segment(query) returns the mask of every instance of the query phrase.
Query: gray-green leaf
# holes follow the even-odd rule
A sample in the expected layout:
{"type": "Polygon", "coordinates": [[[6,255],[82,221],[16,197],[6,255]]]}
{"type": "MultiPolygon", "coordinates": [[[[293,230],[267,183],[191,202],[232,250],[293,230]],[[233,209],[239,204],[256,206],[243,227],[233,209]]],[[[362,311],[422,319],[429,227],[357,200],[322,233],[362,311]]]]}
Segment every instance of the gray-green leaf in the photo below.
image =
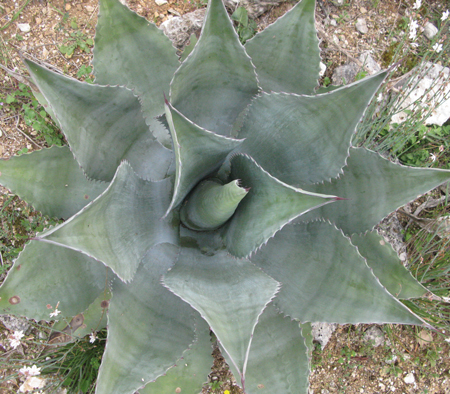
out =
{"type": "Polygon", "coordinates": [[[195,185],[201,180],[219,168],[229,153],[239,145],[242,141],[216,134],[200,127],[189,120],[169,103],[167,102],[165,107],[166,109],[166,118],[169,125],[173,143],[173,150],[175,154],[176,166],[176,173],[174,190],[171,203],[168,209],[168,213],[173,208],[180,204],[195,185]]]}
{"type": "Polygon", "coordinates": [[[135,174],[129,164],[122,163],[108,189],[98,198],[64,223],[51,229],[44,233],[39,235],[37,239],[61,245],[84,253],[102,262],[111,268],[122,280],[127,281],[131,280],[144,254],[153,246],[164,242],[177,243],[177,229],[176,222],[172,223],[172,217],[161,220],[169,203],[171,184],[170,178],[156,182],[144,181],[135,174]]]}
{"type": "Polygon", "coordinates": [[[122,160],[127,159],[132,163],[144,159],[147,164],[146,168],[150,173],[139,174],[148,179],[161,179],[165,177],[171,162],[171,152],[162,146],[153,136],[143,118],[139,101],[130,90],[123,87],[114,87],[83,83],[56,73],[26,59],[28,68],[36,84],[52,108],[77,160],[87,175],[91,178],[107,181],[111,180],[118,166],[122,160]],[[149,151],[146,156],[139,153],[143,144],[149,151]],[[137,151],[139,156],[134,156],[137,151]]]}
{"type": "Polygon", "coordinates": [[[248,365],[245,378],[245,389],[248,394],[272,393],[295,394],[308,394],[309,359],[307,348],[298,322],[282,315],[277,312],[273,304],[269,304],[261,316],[255,329],[249,354],[248,365]]]}
{"type": "Polygon", "coordinates": [[[336,201],[334,196],[311,193],[288,185],[275,178],[263,169],[248,156],[236,155],[231,159],[231,178],[240,180],[242,187],[250,190],[238,206],[235,213],[228,223],[224,231],[224,237],[229,252],[236,256],[241,257],[247,256],[252,253],[289,222],[307,212],[323,205],[336,201]]]}
{"type": "Polygon", "coordinates": [[[350,242],[340,231],[330,224],[321,222],[312,222],[286,226],[255,255],[250,259],[283,285],[274,303],[281,311],[300,321],[348,323],[387,323],[422,324],[424,323],[383,288],[355,247],[350,242]]]}
{"type": "Polygon", "coordinates": [[[315,0],[302,0],[287,13],[246,43],[245,47],[255,66],[261,86],[267,92],[271,91],[304,94],[313,94],[319,75],[319,64],[320,60],[318,40],[315,28],[315,0]]]}
{"type": "Polygon", "coordinates": [[[249,154],[269,173],[282,181],[292,185],[302,185],[325,181],[338,176],[348,157],[351,137],[369,102],[386,76],[385,71],[327,94],[312,96],[301,96],[290,94],[263,94],[255,99],[250,107],[242,128],[239,132],[239,138],[246,138],[239,150],[249,154]]]}
{"type": "Polygon", "coordinates": [[[248,261],[236,259],[225,251],[221,251],[211,256],[203,255],[198,249],[190,248],[182,248],[177,264],[163,277],[163,284],[197,310],[208,323],[229,356],[234,369],[238,371],[240,378],[244,379],[249,349],[253,332],[259,316],[267,305],[277,292],[279,284],[248,261]]]}
{"type": "Polygon", "coordinates": [[[96,83],[103,85],[125,85],[133,90],[140,98],[145,116],[150,119],[163,113],[164,109],[163,93],[169,91],[169,85],[174,73],[179,65],[176,51],[171,42],[160,29],[129,9],[118,0],[101,0],[99,16],[96,31],[93,62],[96,79],[96,83]]]}
{"type": "Polygon", "coordinates": [[[364,232],[371,229],[388,214],[424,193],[450,179],[450,170],[413,168],[395,164],[383,158],[376,153],[363,148],[351,148],[349,157],[347,161],[347,165],[343,170],[344,174],[337,179],[320,184],[310,186],[306,189],[319,193],[327,193],[334,194],[347,199],[336,202],[339,206],[331,209],[323,207],[306,215],[304,219],[312,217],[325,217],[335,224],[348,235],[364,232]]]}
{"type": "Polygon", "coordinates": [[[65,219],[73,215],[94,199],[105,190],[108,183],[88,180],[74,158],[68,147],[54,147],[11,158],[7,160],[0,160],[0,183],[45,214],[51,216],[65,219]]]}
{"type": "Polygon", "coordinates": [[[211,370],[213,361],[212,354],[212,346],[209,325],[202,319],[198,319],[198,323],[196,329],[196,338],[191,347],[184,352],[182,358],[178,360],[176,365],[168,370],[166,374],[160,377],[154,382],[148,383],[144,388],[139,390],[139,394],[172,394],[177,393],[177,388],[182,393],[199,393],[211,370]]]}
{"type": "Polygon", "coordinates": [[[194,49],[177,71],[171,84],[170,96],[173,106],[196,124],[215,133],[229,136],[234,122],[242,110],[258,92],[258,86],[255,71],[251,61],[240,42],[221,0],[210,0],[202,32],[194,49]]]}
{"type": "Polygon", "coordinates": [[[169,244],[161,244],[152,249],[145,257],[137,272],[133,281],[127,284],[117,280],[113,286],[113,296],[109,306],[108,321],[108,340],[98,378],[96,394],[131,394],[149,382],[154,380],[166,372],[170,367],[174,366],[177,360],[194,340],[194,319],[200,319],[197,313],[185,303],[161,285],[160,278],[171,266],[176,259],[178,248],[169,244]]]}
{"type": "Polygon", "coordinates": [[[403,265],[397,254],[388,242],[374,230],[374,231],[366,233],[361,235],[355,234],[351,237],[351,241],[366,260],[368,265],[373,269],[375,275],[391,294],[400,299],[418,298],[424,296],[427,291],[411,274],[403,265]]]}
{"type": "Polygon", "coordinates": [[[59,246],[32,240],[25,248],[13,265],[0,289],[0,310],[4,313],[26,316],[31,319],[50,321],[50,314],[57,305],[63,316],[69,319],[73,316],[85,311],[94,300],[104,292],[108,290],[108,285],[115,276],[107,267],[91,258],[78,252],[59,246]],[[47,305],[52,305],[52,310],[47,309],[47,305]]]}

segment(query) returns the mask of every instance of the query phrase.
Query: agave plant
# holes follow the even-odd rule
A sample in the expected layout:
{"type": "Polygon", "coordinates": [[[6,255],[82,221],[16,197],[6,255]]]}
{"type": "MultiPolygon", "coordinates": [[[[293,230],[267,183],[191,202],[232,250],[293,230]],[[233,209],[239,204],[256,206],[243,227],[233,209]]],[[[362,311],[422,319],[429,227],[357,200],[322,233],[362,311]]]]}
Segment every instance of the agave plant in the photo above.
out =
{"type": "Polygon", "coordinates": [[[107,325],[108,339],[97,382],[97,393],[199,393],[212,365],[210,335],[212,331],[239,385],[248,393],[307,393],[311,334],[309,322],[427,324],[401,304],[401,299],[423,296],[426,291],[399,262],[391,247],[371,229],[387,214],[450,178],[450,171],[409,168],[393,164],[372,151],[351,145],[352,135],[367,106],[386,77],[387,70],[327,93],[316,94],[320,56],[314,24],[314,0],[302,0],[287,14],[242,46],[221,0],[210,0],[202,32],[194,49],[181,63],[169,39],[155,26],[128,9],[117,0],[101,0],[94,50],[95,84],[82,83],[25,59],[39,98],[64,133],[70,147],[53,147],[0,162],[0,182],[45,214],[66,220],[31,239],[12,267],[0,291],[1,311],[38,320],[60,319],[61,328],[69,321],[73,335],[81,337],[107,325]]]}

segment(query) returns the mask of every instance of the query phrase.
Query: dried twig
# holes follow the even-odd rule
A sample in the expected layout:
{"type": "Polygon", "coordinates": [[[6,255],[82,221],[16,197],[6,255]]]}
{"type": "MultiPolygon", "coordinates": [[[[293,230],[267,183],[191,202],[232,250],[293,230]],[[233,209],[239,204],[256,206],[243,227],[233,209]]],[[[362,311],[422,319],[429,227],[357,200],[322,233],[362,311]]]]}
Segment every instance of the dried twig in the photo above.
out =
{"type": "Polygon", "coordinates": [[[24,132],[18,128],[19,117],[17,120],[16,124],[15,129],[20,133],[32,143],[38,147],[38,148],[43,149],[43,146],[42,146],[37,143],[30,137],[24,132]]]}
{"type": "Polygon", "coordinates": [[[0,68],[4,70],[7,73],[20,82],[28,86],[33,90],[38,90],[38,89],[30,79],[12,70],[11,70],[4,66],[0,64],[0,68]]]}

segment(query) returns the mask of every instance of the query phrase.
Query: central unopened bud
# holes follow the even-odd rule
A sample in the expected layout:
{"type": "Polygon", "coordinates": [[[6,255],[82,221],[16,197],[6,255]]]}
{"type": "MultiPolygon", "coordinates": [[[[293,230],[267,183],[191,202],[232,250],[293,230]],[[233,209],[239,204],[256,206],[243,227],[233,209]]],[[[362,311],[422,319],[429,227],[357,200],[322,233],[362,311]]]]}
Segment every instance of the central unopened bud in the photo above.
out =
{"type": "Polygon", "coordinates": [[[224,185],[215,180],[206,180],[199,183],[190,194],[180,210],[180,218],[183,224],[187,227],[194,230],[201,231],[213,230],[223,225],[234,213],[239,203],[247,194],[248,190],[239,186],[238,179],[224,185]]]}

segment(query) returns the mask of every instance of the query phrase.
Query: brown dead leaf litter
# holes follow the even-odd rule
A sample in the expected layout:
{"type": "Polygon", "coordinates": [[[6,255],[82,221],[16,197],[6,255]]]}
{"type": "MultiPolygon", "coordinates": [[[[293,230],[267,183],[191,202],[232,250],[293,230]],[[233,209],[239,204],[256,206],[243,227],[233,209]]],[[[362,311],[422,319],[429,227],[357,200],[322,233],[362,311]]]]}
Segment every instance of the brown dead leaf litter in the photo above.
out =
{"type": "MultiPolygon", "coordinates": [[[[316,349],[313,354],[313,370],[311,376],[311,389],[314,394],[341,393],[355,394],[364,393],[385,393],[450,394],[450,345],[436,334],[405,326],[380,326],[384,331],[384,344],[376,347],[364,340],[364,332],[374,325],[346,325],[339,327],[324,350],[316,349]]],[[[97,0],[66,1],[62,0],[2,0],[0,4],[0,28],[8,26],[0,31],[0,64],[21,75],[26,76],[26,70],[20,59],[19,52],[50,67],[75,77],[81,65],[89,66],[93,53],[86,53],[77,48],[71,57],[64,56],[59,49],[69,41],[73,32],[84,38],[94,37],[98,8],[97,0]],[[29,23],[30,32],[21,32],[17,23],[29,23]],[[17,21],[10,22],[14,14],[26,3],[17,21]]],[[[388,37],[392,30],[401,20],[407,8],[411,8],[413,1],[357,0],[344,1],[339,5],[327,0],[319,0],[316,15],[318,34],[321,41],[322,61],[328,66],[326,76],[331,77],[334,67],[358,58],[360,53],[370,50],[374,58],[380,63],[382,54],[390,44],[388,37]],[[365,18],[369,33],[361,34],[354,28],[357,18],[365,18]]],[[[0,157],[7,158],[26,147],[31,151],[46,145],[17,113],[11,113],[8,108],[0,107],[0,157]]],[[[202,6],[202,0],[168,0],[167,4],[159,6],[152,0],[128,0],[128,6],[139,14],[158,24],[175,15],[188,13],[202,6]]],[[[210,382],[220,381],[220,389],[215,391],[209,385],[204,387],[203,393],[222,393],[227,389],[232,394],[242,393],[229,373],[226,364],[216,349],[214,367],[210,376],[210,382]]],[[[257,19],[260,30],[292,8],[292,3],[285,3],[270,10],[257,19]]],[[[0,68],[1,88],[3,93],[9,93],[18,89],[18,82],[0,68]]],[[[0,384],[0,394],[17,392],[17,383],[0,384]]],[[[426,2],[428,7],[440,12],[444,11],[445,1],[426,2]]],[[[7,347],[7,330],[0,326],[0,343],[7,347]]],[[[22,348],[24,358],[37,353],[33,347],[22,348]]],[[[0,191],[3,202],[7,192],[3,187],[0,191]]],[[[0,381],[5,375],[6,371],[0,371],[0,381]]]]}

